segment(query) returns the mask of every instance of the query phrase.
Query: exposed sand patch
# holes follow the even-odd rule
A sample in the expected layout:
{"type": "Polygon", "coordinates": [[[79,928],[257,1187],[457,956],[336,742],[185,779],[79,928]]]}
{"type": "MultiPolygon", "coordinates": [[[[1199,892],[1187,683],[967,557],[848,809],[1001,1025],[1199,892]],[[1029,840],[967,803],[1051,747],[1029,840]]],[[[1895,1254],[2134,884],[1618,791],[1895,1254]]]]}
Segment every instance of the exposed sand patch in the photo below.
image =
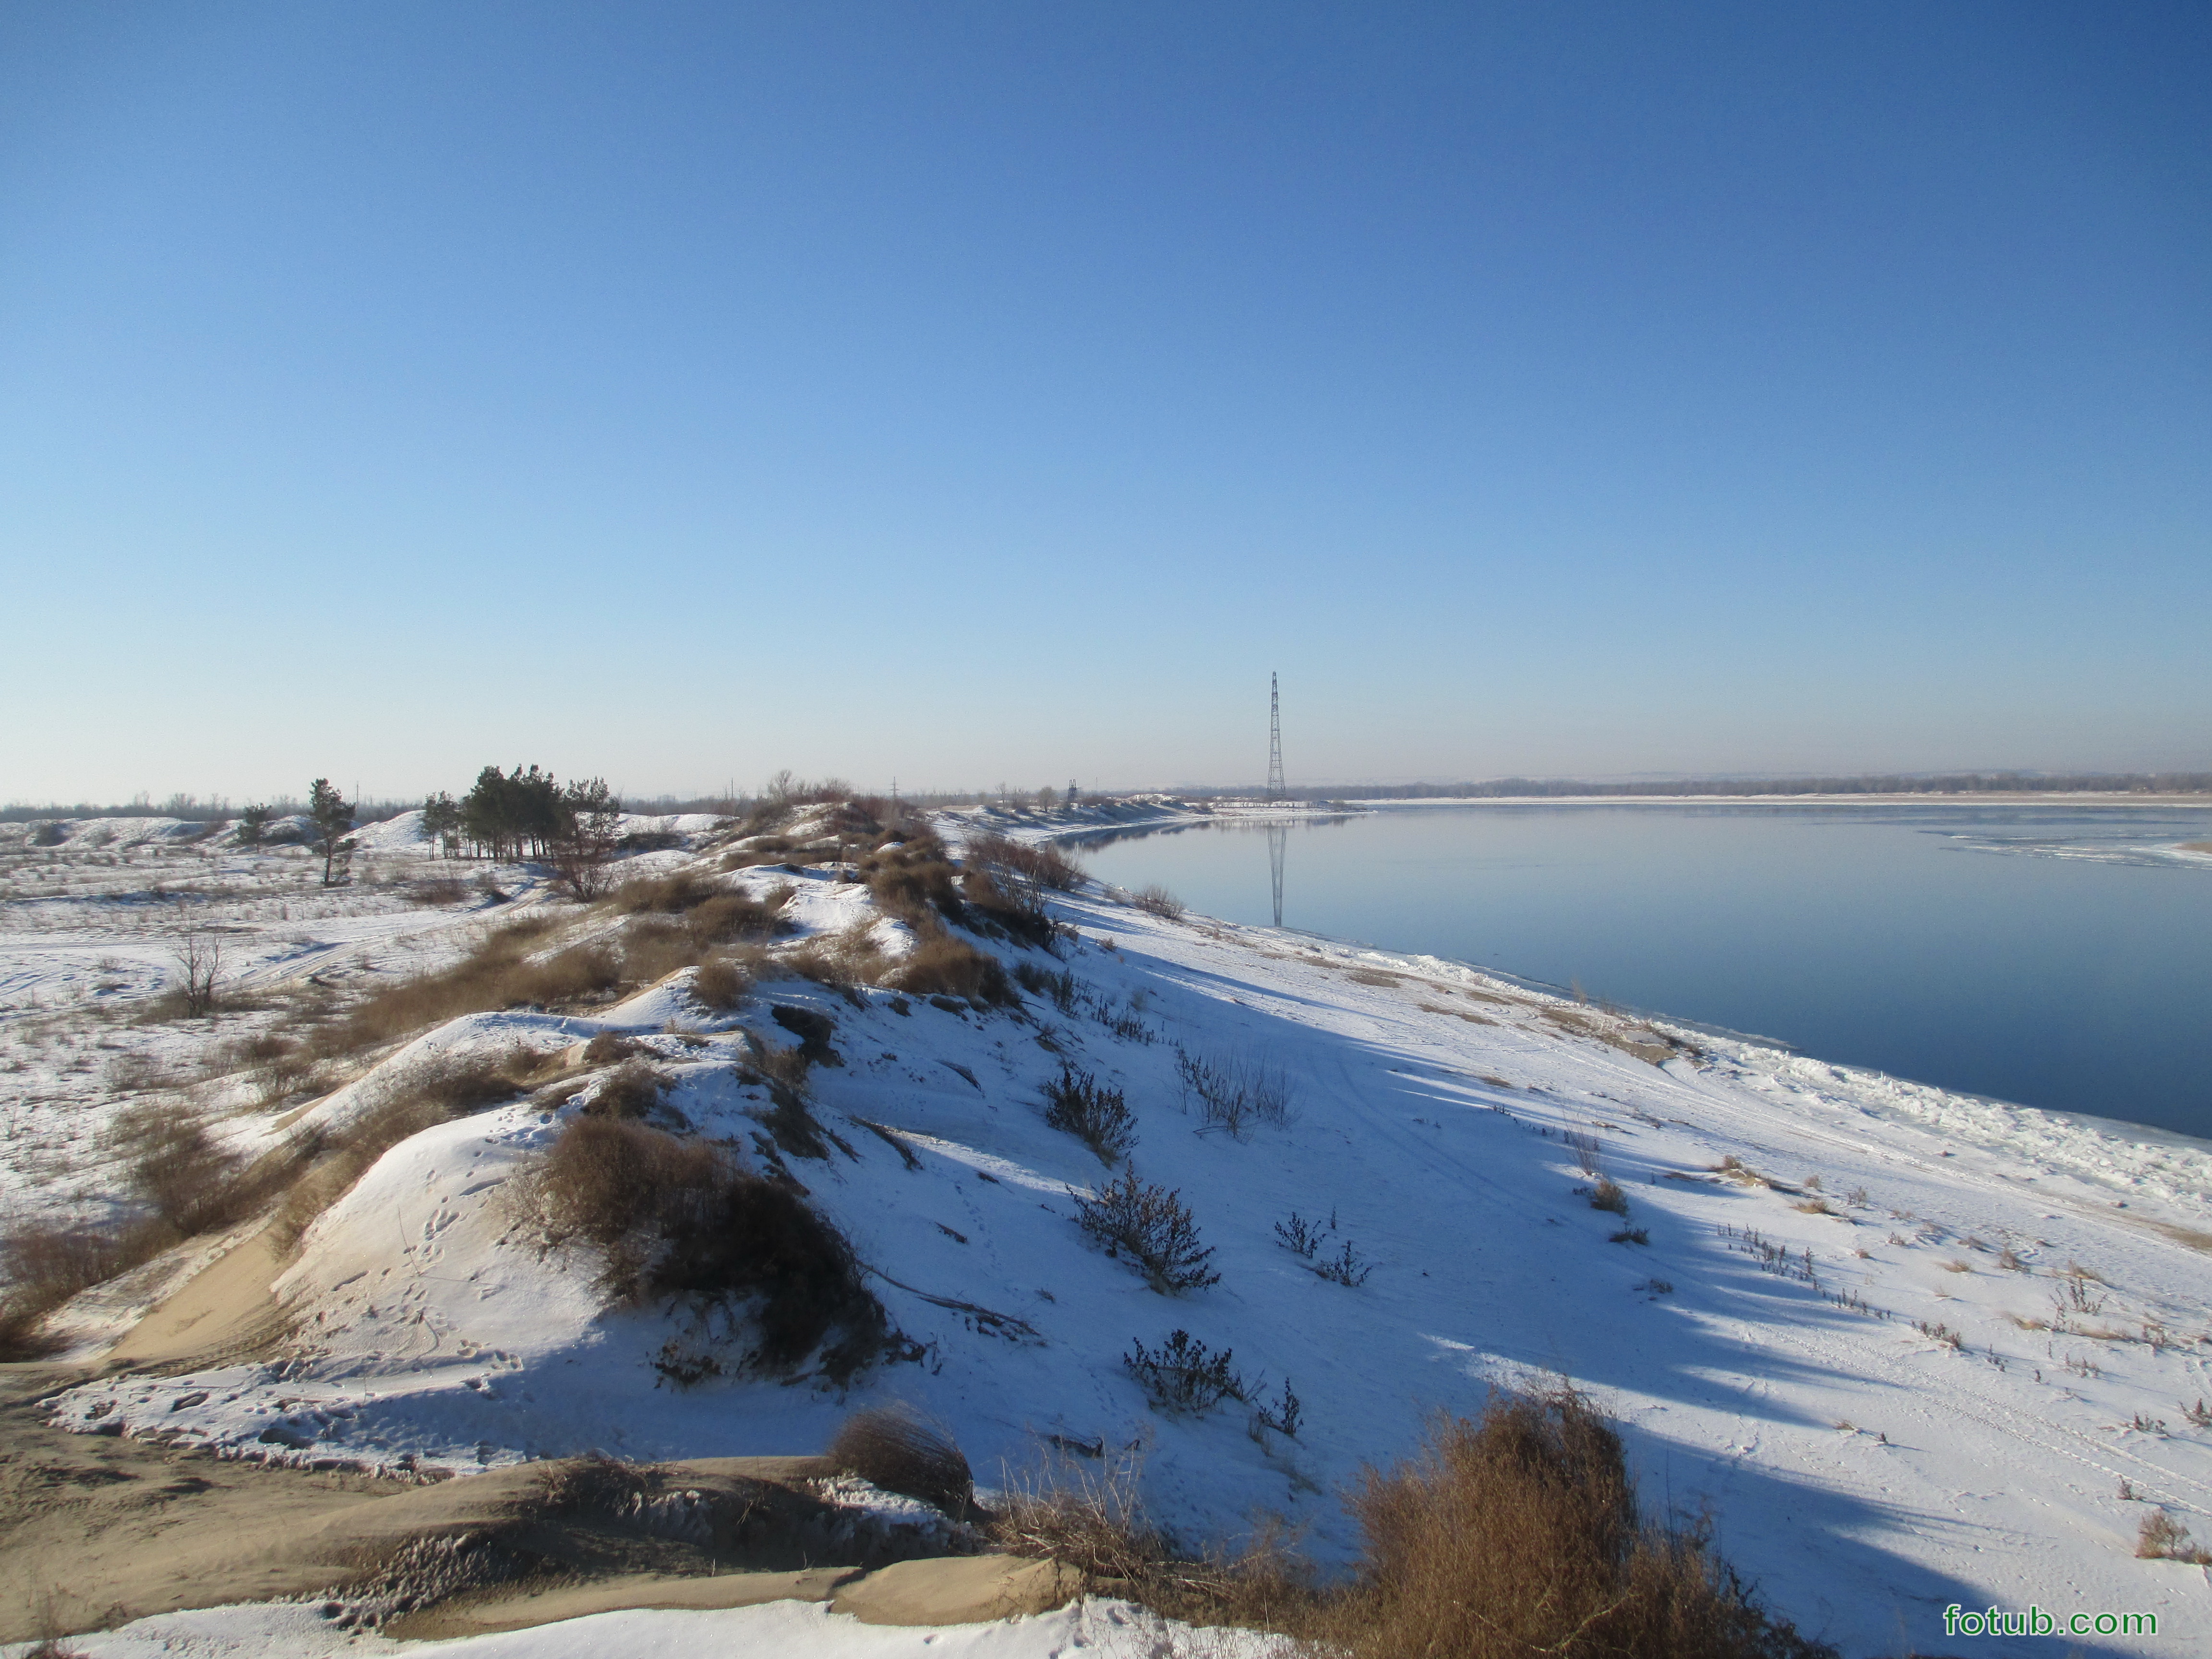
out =
{"type": "Polygon", "coordinates": [[[386,1634],[399,1639],[448,1639],[527,1627],[625,1608],[707,1610],[750,1606],[781,1600],[827,1601],[841,1583],[857,1576],[857,1569],[829,1567],[787,1571],[727,1572],[706,1576],[671,1577],[650,1573],[619,1575],[587,1583],[565,1585],[427,1610],[386,1622],[386,1634]]]}
{"type": "Polygon", "coordinates": [[[286,1322],[270,1287],[284,1264],[271,1227],[264,1227],[226,1252],[151,1310],[104,1357],[109,1368],[150,1366],[242,1355],[268,1344],[282,1334],[286,1322]]]}
{"type": "Polygon", "coordinates": [[[1060,1563],[997,1554],[918,1559],[890,1565],[841,1586],[832,1602],[833,1612],[850,1614],[864,1623],[899,1626],[937,1626],[985,1622],[1052,1611],[1083,1593],[1082,1575],[1060,1563]]]}
{"type": "MultiPolygon", "coordinates": [[[[35,1401],[68,1376],[49,1369],[10,1365],[0,1376],[0,1643],[97,1629],[180,1609],[323,1594],[418,1605],[391,1626],[408,1636],[459,1635],[518,1627],[620,1607],[725,1607],[781,1599],[826,1600],[857,1574],[903,1561],[921,1546],[896,1527],[823,1502],[804,1483],[831,1472],[825,1460],[803,1456],[701,1459],[656,1467],[548,1461],[427,1484],[229,1460],[118,1435],[70,1434],[51,1427],[35,1401]]],[[[1034,1564],[998,1558],[996,1567],[937,1582],[929,1573],[902,1576],[854,1613],[877,1622],[909,1622],[902,1609],[944,1607],[975,1620],[1042,1606],[1034,1564]]]]}

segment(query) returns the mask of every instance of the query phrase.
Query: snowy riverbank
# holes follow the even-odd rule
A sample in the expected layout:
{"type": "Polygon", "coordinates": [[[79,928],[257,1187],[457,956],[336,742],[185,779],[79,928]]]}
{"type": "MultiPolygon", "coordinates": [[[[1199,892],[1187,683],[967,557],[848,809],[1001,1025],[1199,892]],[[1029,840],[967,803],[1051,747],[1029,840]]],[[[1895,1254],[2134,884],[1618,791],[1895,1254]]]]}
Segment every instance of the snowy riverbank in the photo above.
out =
{"type": "MultiPolygon", "coordinates": [[[[671,1387],[654,1359],[696,1334],[678,1313],[606,1308],[583,1252],[541,1253],[514,1236],[504,1188],[577,1109],[516,1098],[402,1141],[312,1228],[272,1288],[293,1334],[280,1348],[224,1363],[88,1381],[55,1401],[56,1421],[272,1460],[460,1472],[597,1450],[633,1459],[815,1450],[858,1402],[908,1399],[947,1420],[988,1481],[1088,1445],[1138,1455],[1154,1510],[1190,1540],[1236,1535],[1260,1510],[1285,1514],[1326,1564],[1357,1545],[1336,1494],[1361,1466],[1404,1455],[1432,1411],[1473,1411],[1492,1389],[1563,1376],[1620,1418],[1650,1503],[1711,1514],[1722,1548],[1799,1626],[1857,1656],[1940,1646],[1945,1605],[2156,1609],[2160,1636],[2081,1644],[2086,1651],[2196,1652],[2212,1621],[2212,1588],[2199,1568],[2134,1556],[2136,1529],[2154,1507],[2212,1540],[2212,1429],[2188,1414],[2212,1389],[2212,1167],[2206,1149],[1964,1098],[1727,1038],[1608,1015],[1462,967],[1133,908],[1094,890],[1054,898],[1060,952],[991,947],[1039,979],[1016,1010],[763,974],[756,1000],[724,1015],[700,1005],[687,968],[589,1013],[483,1012],[437,1029],[307,1109],[335,1127],[413,1068],[450,1054],[554,1056],[601,1032],[623,1036],[669,1076],[675,1117],[757,1159],[765,1100],[740,1069],[778,1006],[822,1018],[842,1064],[813,1072],[813,1108],[834,1143],[790,1167],[851,1239],[917,1360],[879,1365],[849,1389],[750,1380],[671,1387]],[[1108,1176],[1097,1155],[1044,1121],[1043,1090],[1068,1065],[1123,1091],[1138,1120],[1132,1166],[1191,1204],[1219,1283],[1170,1297],[1085,1242],[1071,1199],[1108,1176]],[[1197,1416],[1155,1411],[1122,1357],[1180,1328],[1233,1355],[1257,1398],[1293,1385],[1304,1413],[1293,1438],[1231,1402],[1197,1416]],[[1282,1121],[1211,1127],[1189,1066],[1268,1070],[1289,1097],[1282,1121]],[[1621,1187],[1625,1213],[1592,1208],[1589,1162],[1621,1187]],[[1320,1234],[1314,1255],[1284,1248],[1295,1218],[1320,1234]]],[[[358,893],[306,927],[333,952],[284,942],[287,923],[239,920],[240,958],[262,986],[319,962],[376,980],[453,958],[480,921],[469,908],[341,915],[358,893]]],[[[912,945],[834,865],[786,857],[711,875],[732,893],[795,890],[780,955],[863,933],[894,958],[912,945]]],[[[27,1088],[59,1097],[85,1079],[51,1039],[16,1073],[11,1181],[35,1180],[27,1088]]],[[[88,1085],[78,1134],[46,1147],[94,1169],[98,1111],[88,1085]]],[[[304,1119],[254,1112],[241,1092],[235,1133],[271,1139],[304,1119]]],[[[568,943],[619,924],[562,907],[568,943]]],[[[92,954],[100,908],[86,902],[68,933],[92,954]]],[[[52,933],[8,935],[9,953],[52,951],[52,933]]],[[[694,855],[679,847],[637,862],[668,874],[694,855]]]]}

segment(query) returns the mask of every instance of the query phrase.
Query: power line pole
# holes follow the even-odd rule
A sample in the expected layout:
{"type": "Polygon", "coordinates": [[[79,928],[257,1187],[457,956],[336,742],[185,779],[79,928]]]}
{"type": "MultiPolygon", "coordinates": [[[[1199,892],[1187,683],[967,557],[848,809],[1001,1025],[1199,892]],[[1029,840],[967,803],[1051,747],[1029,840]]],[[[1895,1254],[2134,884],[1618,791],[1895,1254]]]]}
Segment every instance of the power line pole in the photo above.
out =
{"type": "Polygon", "coordinates": [[[1271,671],[1270,718],[1270,757],[1267,797],[1271,800],[1279,800],[1285,793],[1285,781],[1280,744],[1279,688],[1277,676],[1271,671]]]}

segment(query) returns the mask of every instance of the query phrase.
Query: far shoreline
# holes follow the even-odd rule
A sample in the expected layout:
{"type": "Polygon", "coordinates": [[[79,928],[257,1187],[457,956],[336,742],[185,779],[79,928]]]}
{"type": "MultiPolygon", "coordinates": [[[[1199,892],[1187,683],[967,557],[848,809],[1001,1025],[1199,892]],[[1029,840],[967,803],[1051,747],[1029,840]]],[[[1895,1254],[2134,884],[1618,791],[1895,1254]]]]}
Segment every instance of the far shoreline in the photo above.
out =
{"type": "MultiPolygon", "coordinates": [[[[2212,793],[2155,794],[2131,792],[1976,792],[1949,793],[1758,794],[1450,796],[1428,797],[1342,797],[1344,805],[1370,810],[1394,807],[1575,805],[2051,805],[2161,807],[2195,805],[2212,809],[2212,793]]],[[[2212,842],[2187,844],[2186,850],[2212,851],[2212,842]]]]}

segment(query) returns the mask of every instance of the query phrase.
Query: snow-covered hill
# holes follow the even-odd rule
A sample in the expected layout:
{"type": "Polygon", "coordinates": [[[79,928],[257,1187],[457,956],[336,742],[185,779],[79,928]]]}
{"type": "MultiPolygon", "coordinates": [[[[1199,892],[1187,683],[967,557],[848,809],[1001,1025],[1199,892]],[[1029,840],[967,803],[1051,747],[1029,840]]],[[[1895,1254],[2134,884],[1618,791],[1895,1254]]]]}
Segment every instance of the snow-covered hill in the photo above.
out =
{"type": "MultiPolygon", "coordinates": [[[[2156,1611],[2160,1636],[2076,1642],[2086,1651],[2197,1652],[2212,1617],[2203,1569],[2134,1556],[2138,1526],[2154,1506],[2212,1543],[2212,1159],[2193,1145],[2148,1143],[1741,1043],[1640,1026],[1452,965],[1139,910],[1094,890],[1056,898],[1057,951],[990,946],[1033,982],[1017,1010],[774,975],[725,1016],[694,1000],[689,969],[591,1014],[477,1013],[425,1035],[300,1115],[254,1125],[267,1138],[345,1121],[453,1055],[572,1067],[588,1038],[617,1032],[675,1081],[666,1107],[752,1169],[781,1163],[849,1237],[905,1346],[846,1387],[767,1378],[675,1386],[654,1361],[700,1335],[683,1308],[608,1309],[588,1251],[540,1252],[508,1200],[517,1174],[591,1099],[520,1096],[401,1141],[313,1225],[273,1288],[293,1334],[283,1348],[246,1362],[89,1382],[57,1400],[57,1419],[82,1429],[165,1435],[278,1461],[469,1469],[598,1449],[633,1459],[817,1450],[857,1403],[905,1399],[949,1421],[986,1484],[1054,1458],[1138,1457],[1154,1511],[1192,1541],[1238,1534],[1261,1510],[1288,1515],[1325,1562],[1356,1547],[1337,1494],[1358,1468],[1408,1452],[1431,1413],[1473,1411],[1492,1389],[1563,1376],[1618,1416],[1654,1507],[1709,1513],[1722,1548],[1800,1628],[1862,1655],[1944,1646],[1944,1607],[2156,1611]],[[1123,1171],[1044,1121],[1045,1090],[1066,1066],[1122,1092],[1137,1121],[1128,1167],[1188,1204],[1219,1282],[1170,1296],[1085,1238],[1075,1200],[1123,1171]],[[1231,1354],[1252,1399],[1280,1416],[1286,1383],[1304,1408],[1292,1437],[1231,1398],[1199,1415],[1157,1410],[1123,1359],[1181,1331],[1231,1354]],[[837,1060],[811,1073],[827,1155],[805,1158],[765,1133],[769,1097],[748,1068],[762,1042],[789,1041],[777,1008],[828,1019],[837,1060]],[[1206,1071],[1274,1078],[1288,1097],[1284,1121],[1206,1126],[1206,1071]],[[1599,1181],[1618,1183],[1626,1208],[1593,1208],[1599,1181]]],[[[835,864],[701,864],[729,892],[796,889],[779,956],[862,928],[894,957],[912,943],[835,864]]],[[[1990,1640],[1974,1652],[2042,1651],[2045,1644],[1990,1640]]]]}

